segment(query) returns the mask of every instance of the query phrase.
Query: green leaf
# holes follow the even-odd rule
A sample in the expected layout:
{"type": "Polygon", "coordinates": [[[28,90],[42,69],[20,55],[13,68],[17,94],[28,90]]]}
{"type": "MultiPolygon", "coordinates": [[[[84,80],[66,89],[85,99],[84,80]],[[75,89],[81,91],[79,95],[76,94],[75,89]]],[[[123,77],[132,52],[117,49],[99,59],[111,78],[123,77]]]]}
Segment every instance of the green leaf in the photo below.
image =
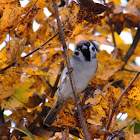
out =
{"type": "Polygon", "coordinates": [[[128,130],[132,130],[131,129],[134,125],[134,123],[129,125],[128,126],[128,130]]]}
{"type": "Polygon", "coordinates": [[[25,83],[20,83],[19,88],[18,86],[15,90],[14,96],[20,101],[24,103],[27,103],[30,95],[31,97],[33,93],[36,89],[31,89],[32,84],[33,86],[34,81],[29,80],[31,79],[27,79],[23,82],[25,83]]]}
{"type": "Polygon", "coordinates": [[[140,104],[139,103],[137,107],[138,107],[139,110],[140,108],[140,104]]]}
{"type": "Polygon", "coordinates": [[[140,132],[140,123],[138,123],[136,122],[134,126],[134,134],[139,134],[140,132]]]}
{"type": "Polygon", "coordinates": [[[25,127],[21,129],[16,127],[9,127],[11,130],[11,128],[19,131],[23,133],[29,137],[29,140],[34,140],[34,137],[32,133],[25,127]]]}

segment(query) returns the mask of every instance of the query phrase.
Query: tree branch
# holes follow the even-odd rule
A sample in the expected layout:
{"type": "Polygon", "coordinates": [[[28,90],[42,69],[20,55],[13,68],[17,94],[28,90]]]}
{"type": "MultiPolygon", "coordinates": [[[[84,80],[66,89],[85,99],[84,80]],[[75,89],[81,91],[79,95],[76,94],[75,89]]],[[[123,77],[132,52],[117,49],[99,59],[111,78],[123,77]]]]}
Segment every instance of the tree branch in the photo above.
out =
{"type": "Polygon", "coordinates": [[[134,38],[133,42],[127,52],[123,59],[122,59],[125,63],[123,67],[122,67],[123,69],[125,65],[128,61],[134,52],[134,50],[135,50],[138,43],[140,39],[140,29],[138,26],[138,29],[134,38]]]}
{"type": "Polygon", "coordinates": [[[137,73],[139,71],[127,69],[125,68],[120,69],[122,70],[130,72],[134,72],[137,73]]]}
{"type": "MultiPolygon", "coordinates": [[[[106,11],[108,19],[109,24],[110,26],[112,37],[113,43],[115,48],[116,47],[117,47],[115,38],[114,33],[114,28],[113,28],[111,19],[109,15],[108,8],[106,11]]],[[[106,4],[105,0],[103,0],[105,5],[106,5],[106,4]]]]}
{"type": "MultiPolygon", "coordinates": [[[[119,104],[121,100],[128,91],[132,85],[139,75],[140,73],[140,71],[138,71],[135,76],[132,80],[124,91],[118,99],[114,105],[109,115],[109,119],[107,124],[106,129],[108,131],[110,127],[112,120],[113,116],[115,112],[118,107],[119,104]]],[[[106,135],[105,135],[103,140],[106,140],[106,135]]]]}
{"type": "Polygon", "coordinates": [[[59,34],[59,32],[54,35],[49,39],[41,45],[39,46],[34,50],[25,56],[21,58],[23,59],[29,56],[35,52],[41,49],[49,42],[59,34]]]}
{"type": "Polygon", "coordinates": [[[67,46],[65,40],[64,33],[62,28],[61,23],[59,16],[58,9],[57,5],[56,0],[52,0],[54,9],[55,10],[56,20],[57,18],[57,23],[60,35],[60,37],[64,51],[64,56],[66,61],[66,65],[67,67],[70,80],[71,85],[73,92],[74,97],[76,105],[78,110],[79,116],[81,123],[84,135],[85,135],[85,139],[87,140],[91,140],[90,139],[87,128],[86,123],[83,116],[82,111],[81,104],[80,106],[80,101],[76,94],[77,94],[76,91],[75,85],[74,82],[72,73],[69,71],[71,71],[71,67],[68,54],[67,50],[67,46]]]}
{"type": "Polygon", "coordinates": [[[36,3],[39,1],[37,0],[36,0],[33,5],[31,9],[25,14],[25,18],[26,17],[30,14],[29,13],[33,12],[36,8],[36,3]]]}
{"type": "Polygon", "coordinates": [[[3,115],[4,109],[1,108],[1,105],[0,107],[0,126],[5,122],[4,119],[4,113],[3,115]]]}
{"type": "MultiPolygon", "coordinates": [[[[54,35],[44,43],[43,44],[39,46],[34,50],[25,56],[20,58],[23,60],[27,57],[39,50],[41,49],[49,42],[58,35],[59,35],[59,32],[54,35]]],[[[13,62],[11,63],[6,67],[0,70],[0,73],[2,73],[6,70],[14,66],[15,66],[16,62],[13,62]]]]}
{"type": "Polygon", "coordinates": [[[49,108],[45,106],[43,106],[42,110],[35,120],[28,126],[28,130],[32,132],[32,131],[37,124],[42,118],[42,117],[47,115],[47,113],[49,110],[49,108]]]}

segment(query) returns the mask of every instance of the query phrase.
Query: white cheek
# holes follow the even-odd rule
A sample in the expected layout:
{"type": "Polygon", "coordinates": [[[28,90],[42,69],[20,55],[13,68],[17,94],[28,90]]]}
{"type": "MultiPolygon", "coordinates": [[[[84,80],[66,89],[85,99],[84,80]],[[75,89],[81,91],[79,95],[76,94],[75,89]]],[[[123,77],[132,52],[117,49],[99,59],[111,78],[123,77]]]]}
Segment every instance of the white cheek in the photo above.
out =
{"type": "Polygon", "coordinates": [[[90,52],[91,58],[96,58],[96,50],[92,50],[92,48],[90,48],[90,52]]]}
{"type": "Polygon", "coordinates": [[[79,55],[79,58],[82,60],[84,60],[84,56],[81,52],[79,55]]]}

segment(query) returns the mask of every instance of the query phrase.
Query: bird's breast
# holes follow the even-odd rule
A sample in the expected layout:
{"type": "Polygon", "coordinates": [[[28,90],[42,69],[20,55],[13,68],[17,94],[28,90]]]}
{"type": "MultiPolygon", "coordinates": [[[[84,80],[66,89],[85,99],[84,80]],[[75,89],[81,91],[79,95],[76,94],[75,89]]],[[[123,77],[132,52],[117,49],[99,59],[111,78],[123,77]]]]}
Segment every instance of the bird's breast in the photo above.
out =
{"type": "MultiPolygon", "coordinates": [[[[76,89],[76,92],[79,93],[83,91],[85,89],[92,78],[95,72],[96,72],[97,66],[97,61],[95,58],[93,63],[82,63],[81,61],[81,63],[74,61],[75,62],[71,61],[72,73],[76,89]]],[[[73,90],[72,90],[70,81],[69,76],[67,73],[67,68],[65,68],[62,74],[60,86],[58,90],[59,90],[58,96],[63,96],[63,98],[68,100],[69,99],[73,97],[73,90]]]]}

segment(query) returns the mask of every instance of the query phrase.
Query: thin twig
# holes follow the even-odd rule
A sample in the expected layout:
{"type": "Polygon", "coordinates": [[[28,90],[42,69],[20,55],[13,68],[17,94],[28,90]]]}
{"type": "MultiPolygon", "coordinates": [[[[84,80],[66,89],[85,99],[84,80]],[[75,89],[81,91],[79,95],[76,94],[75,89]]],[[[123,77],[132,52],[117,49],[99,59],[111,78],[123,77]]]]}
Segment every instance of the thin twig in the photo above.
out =
{"type": "MultiPolygon", "coordinates": [[[[46,116],[48,111],[49,111],[49,108],[43,105],[43,108],[41,112],[37,117],[29,126],[29,128],[28,126],[29,131],[32,131],[39,121],[41,120],[43,116],[46,116]]],[[[49,96],[53,98],[55,92],[56,92],[59,81],[61,75],[59,73],[54,84],[54,86],[51,86],[49,82],[47,80],[47,83],[50,87],[52,90],[52,94],[49,96]]],[[[61,65],[60,71],[62,71],[62,70],[64,66],[64,65],[62,62],[61,65]]]]}
{"type": "MultiPolygon", "coordinates": [[[[25,56],[20,58],[23,59],[24,59],[32,54],[40,49],[50,41],[59,34],[59,32],[57,33],[44,43],[28,54],[25,56]]],[[[9,64],[9,65],[4,68],[0,70],[0,73],[2,73],[6,70],[14,66],[15,66],[16,62],[15,61],[9,64]]],[[[34,12],[32,11],[36,8],[36,4],[38,0],[36,0],[31,9],[32,10],[30,10],[26,13],[25,17],[29,15],[30,12],[34,12]]],[[[23,20],[22,21],[23,23],[23,20]]],[[[65,30],[65,29],[64,28],[64,30],[65,30]]],[[[10,36],[9,35],[9,37],[10,37],[10,36]]]]}
{"type": "Polygon", "coordinates": [[[47,113],[49,110],[49,108],[43,105],[43,106],[42,110],[34,121],[28,126],[28,130],[31,131],[32,131],[37,124],[42,118],[42,117],[47,115],[47,113]]]}
{"type": "Polygon", "coordinates": [[[133,118],[128,124],[121,129],[113,132],[111,134],[112,136],[110,140],[113,140],[115,137],[122,136],[123,133],[122,133],[125,128],[129,126],[128,125],[132,123],[136,118],[133,118]]]}
{"type": "Polygon", "coordinates": [[[28,16],[30,12],[33,12],[36,8],[36,4],[38,0],[36,0],[33,5],[31,9],[26,13],[24,17],[28,16]]]}
{"type": "MultiPolygon", "coordinates": [[[[23,16],[24,18],[23,20],[22,17],[18,24],[23,23],[28,15],[31,13],[33,13],[37,8],[36,7],[36,3],[39,1],[37,0],[36,0],[33,5],[31,9],[23,16]]],[[[18,36],[17,33],[16,35],[18,36]]],[[[19,3],[20,3],[20,2],[19,1],[19,3]]]]}
{"type": "MultiPolygon", "coordinates": [[[[106,11],[108,19],[109,24],[111,29],[111,31],[113,42],[114,47],[117,47],[115,38],[114,33],[114,28],[113,28],[111,19],[109,15],[108,8],[106,11]]],[[[106,4],[105,0],[103,0],[104,4],[106,5],[106,4]]]]}
{"type": "Polygon", "coordinates": [[[59,32],[57,33],[45,42],[41,45],[39,46],[34,50],[25,56],[21,58],[25,58],[29,56],[40,49],[42,49],[45,45],[59,34],[59,32]]]}
{"type": "MultiPolygon", "coordinates": [[[[115,112],[118,107],[119,104],[121,100],[128,91],[131,86],[135,80],[136,80],[140,73],[140,71],[138,71],[135,76],[132,80],[124,91],[118,99],[114,105],[109,115],[109,119],[107,124],[106,129],[108,131],[110,127],[112,120],[113,116],[115,112]]],[[[106,138],[106,135],[105,135],[103,140],[107,139],[106,138]]]]}
{"type": "Polygon", "coordinates": [[[130,72],[134,72],[137,73],[139,71],[127,69],[125,68],[120,69],[122,70],[130,72]]]}
{"type": "MultiPolygon", "coordinates": [[[[27,57],[39,50],[43,48],[46,44],[58,35],[59,35],[59,32],[54,35],[44,43],[38,47],[34,50],[23,57],[20,58],[23,60],[27,57]]],[[[15,66],[16,62],[13,62],[11,63],[7,66],[4,68],[0,70],[0,73],[2,73],[6,70],[14,66],[15,66]]]]}
{"type": "Polygon", "coordinates": [[[64,51],[64,56],[66,61],[66,65],[67,67],[70,80],[71,85],[73,92],[74,97],[76,105],[78,110],[79,116],[81,123],[84,135],[85,135],[85,139],[87,140],[91,140],[90,139],[87,128],[82,112],[82,107],[81,109],[80,101],[76,94],[76,88],[74,82],[72,73],[69,71],[71,71],[71,67],[68,54],[67,50],[67,46],[65,40],[64,33],[62,28],[61,23],[59,16],[58,9],[57,5],[56,0],[52,0],[53,2],[53,6],[54,8],[57,21],[58,29],[59,29],[60,37],[64,51]]]}
{"type": "Polygon", "coordinates": [[[0,126],[5,122],[4,119],[4,113],[3,115],[4,109],[1,108],[1,105],[0,107],[0,126]]]}
{"type": "Polygon", "coordinates": [[[138,43],[140,39],[140,29],[139,27],[135,35],[133,42],[127,52],[123,59],[122,59],[125,63],[122,68],[123,69],[126,64],[134,52],[138,43]]]}
{"type": "Polygon", "coordinates": [[[15,66],[16,62],[13,62],[4,68],[0,70],[0,74],[4,73],[4,71],[14,66],[15,66]]]}
{"type": "Polygon", "coordinates": [[[128,125],[123,127],[121,130],[125,129],[125,128],[135,120],[137,119],[135,118],[133,118],[128,124],[128,125]]]}

